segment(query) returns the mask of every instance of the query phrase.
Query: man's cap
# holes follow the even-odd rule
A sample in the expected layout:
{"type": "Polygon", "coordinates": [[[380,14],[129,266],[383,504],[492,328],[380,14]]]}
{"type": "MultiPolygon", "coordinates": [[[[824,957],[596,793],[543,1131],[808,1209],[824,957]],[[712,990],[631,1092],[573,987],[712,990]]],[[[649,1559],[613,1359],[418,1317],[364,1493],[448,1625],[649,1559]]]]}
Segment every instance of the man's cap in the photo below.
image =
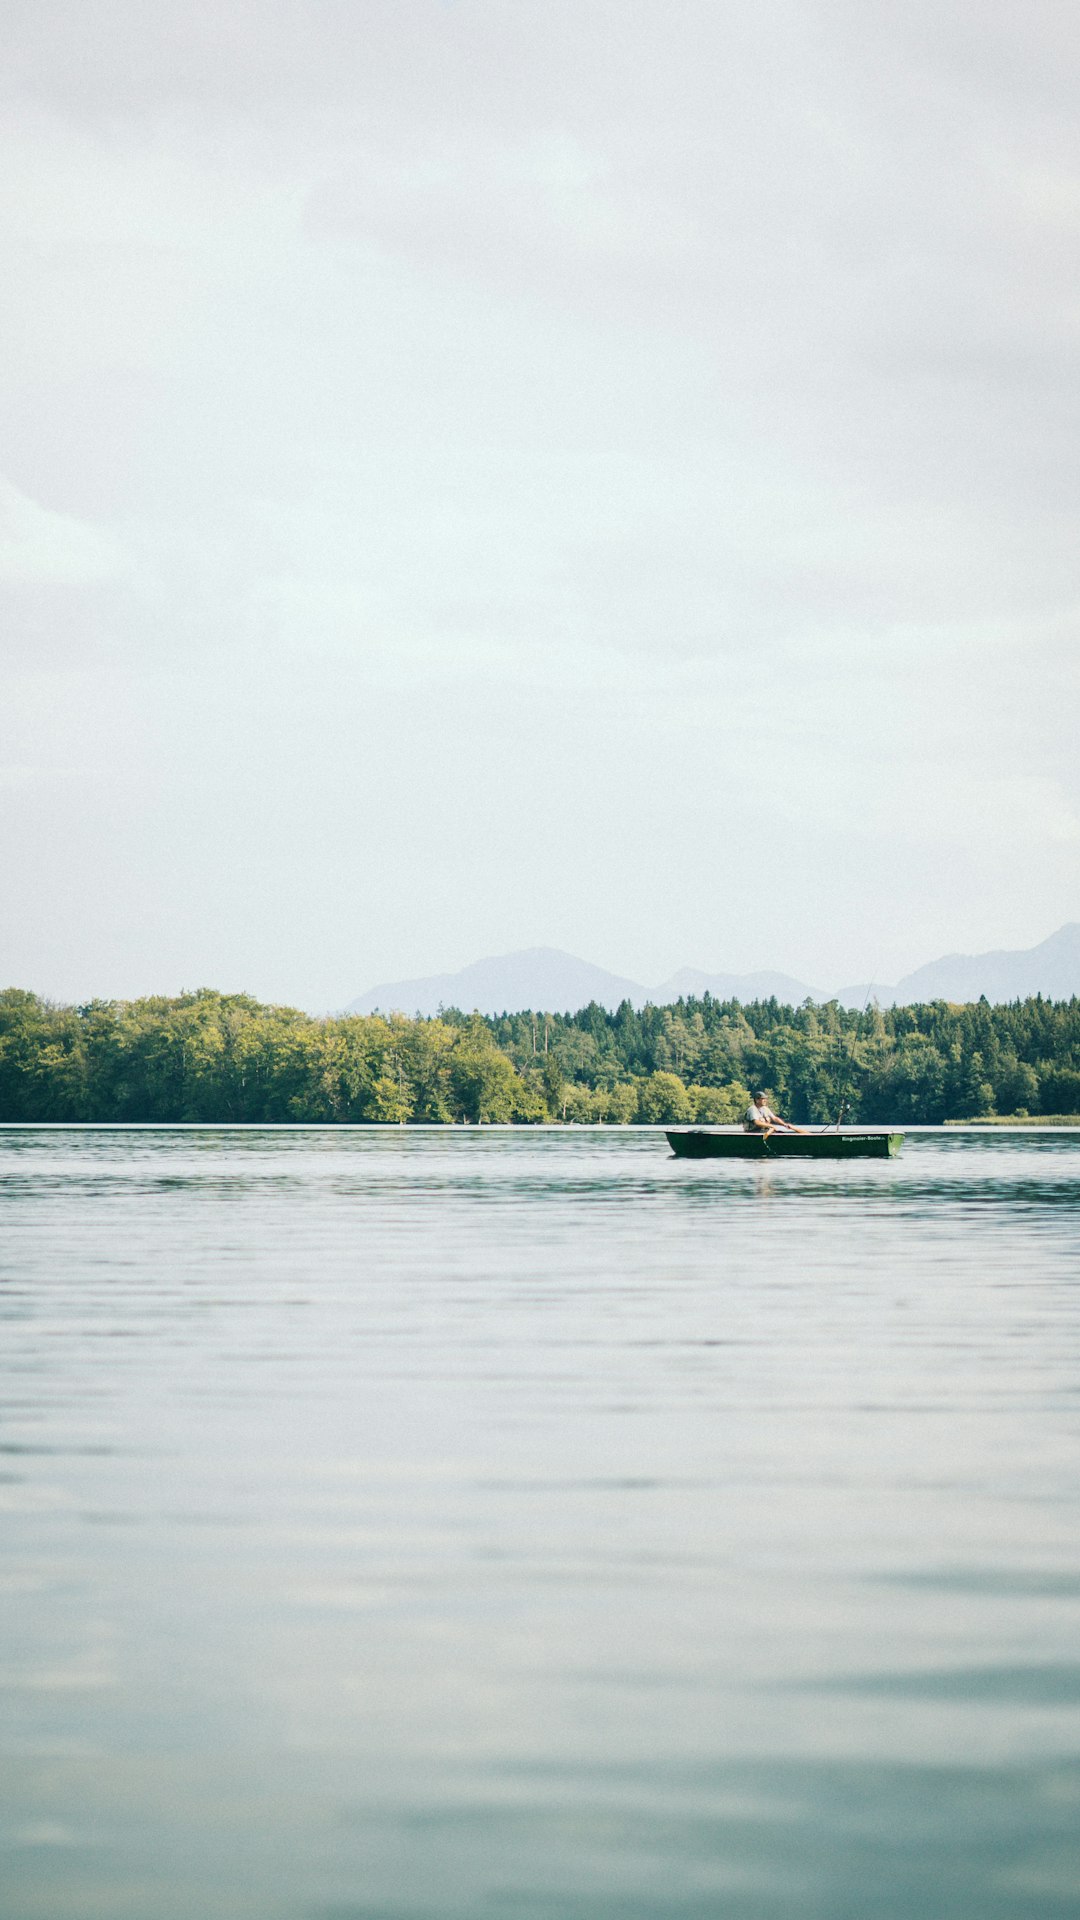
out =
{"type": "Polygon", "coordinates": [[[756,1100],[766,1098],[766,1091],[763,1089],[759,1089],[754,1092],[753,1098],[756,1100]]]}

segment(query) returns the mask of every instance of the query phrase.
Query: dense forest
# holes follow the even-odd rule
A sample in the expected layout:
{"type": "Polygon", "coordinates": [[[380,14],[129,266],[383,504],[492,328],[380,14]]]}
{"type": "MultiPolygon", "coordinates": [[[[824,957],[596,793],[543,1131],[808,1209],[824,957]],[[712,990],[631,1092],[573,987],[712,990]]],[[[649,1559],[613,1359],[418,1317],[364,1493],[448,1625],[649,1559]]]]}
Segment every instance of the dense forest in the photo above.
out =
{"type": "Polygon", "coordinates": [[[636,1010],[627,1001],[613,1014],[594,1004],[571,1016],[522,1012],[491,1018],[449,1010],[434,1019],[370,1016],[324,1018],[211,990],[129,1002],[95,1001],[80,1007],[55,1006],[23,990],[0,991],[0,1121],[377,1122],[722,1122],[742,1117],[752,1087],[764,1086],[779,1110],[799,1122],[845,1121],[931,1123],[951,1119],[1080,1113],[1080,1003],[1030,999],[1007,1006],[934,1004],[855,1013],[828,1005],[720,1002],[709,997],[636,1010]]]}

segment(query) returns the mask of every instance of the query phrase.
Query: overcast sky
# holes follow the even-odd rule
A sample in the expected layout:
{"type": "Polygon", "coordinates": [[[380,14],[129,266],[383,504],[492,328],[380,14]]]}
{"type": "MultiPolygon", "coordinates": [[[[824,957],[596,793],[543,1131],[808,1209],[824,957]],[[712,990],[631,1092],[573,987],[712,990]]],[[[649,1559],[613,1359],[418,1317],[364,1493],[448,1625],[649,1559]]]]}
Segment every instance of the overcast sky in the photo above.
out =
{"type": "Polygon", "coordinates": [[[0,480],[2,981],[78,1000],[208,984],[329,1008],[383,979],[443,970],[522,945],[557,944],[649,983],[679,967],[780,967],[820,984],[896,976],[945,950],[1031,944],[1080,912],[1077,611],[1080,598],[1080,12],[1051,0],[388,0],[0,0],[0,480]]]}

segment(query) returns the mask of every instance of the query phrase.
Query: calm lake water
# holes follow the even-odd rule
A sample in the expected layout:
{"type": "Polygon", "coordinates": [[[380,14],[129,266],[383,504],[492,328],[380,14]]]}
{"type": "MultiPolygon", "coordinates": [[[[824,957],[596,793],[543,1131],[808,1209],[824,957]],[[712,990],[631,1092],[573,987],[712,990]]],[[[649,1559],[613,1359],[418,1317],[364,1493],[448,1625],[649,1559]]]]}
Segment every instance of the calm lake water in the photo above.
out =
{"type": "Polygon", "coordinates": [[[0,1131],[0,1707],[0,1908],[5,1920],[418,1920],[1037,1920],[1080,1913],[1080,1134],[914,1136],[897,1162],[758,1166],[674,1161],[654,1131],[4,1129],[0,1131]]]}

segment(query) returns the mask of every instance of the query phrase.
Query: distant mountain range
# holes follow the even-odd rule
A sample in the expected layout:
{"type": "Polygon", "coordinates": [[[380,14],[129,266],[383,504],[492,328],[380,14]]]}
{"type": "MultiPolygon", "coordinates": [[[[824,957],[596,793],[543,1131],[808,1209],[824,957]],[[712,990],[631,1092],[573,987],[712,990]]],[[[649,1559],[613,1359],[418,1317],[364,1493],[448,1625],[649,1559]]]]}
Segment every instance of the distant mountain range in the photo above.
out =
{"type": "Polygon", "coordinates": [[[974,1001],[984,995],[992,1003],[1005,1003],[1041,993],[1046,998],[1067,999],[1080,994],[1080,923],[1068,923],[1033,948],[1022,950],[995,950],[976,955],[952,954],[928,963],[902,979],[894,988],[875,993],[881,1004],[909,1004],[943,998],[955,1002],[974,1001]]]}
{"type": "Polygon", "coordinates": [[[977,955],[952,954],[926,964],[892,986],[863,983],[827,992],[779,972],[709,973],[686,967],[651,989],[554,948],[539,947],[481,960],[456,972],[380,984],[360,996],[345,1011],[362,1014],[391,1010],[432,1015],[442,1006],[489,1014],[525,1010],[572,1013],[593,1001],[613,1011],[625,998],[637,1007],[649,1002],[660,1005],[707,992],[719,999],[747,1002],[772,997],[789,1004],[837,998],[844,1006],[862,1007],[870,998],[885,1006],[941,999],[956,1002],[978,1000],[983,994],[993,1004],[1041,993],[1052,1000],[1080,995],[1080,923],[1069,923],[1035,947],[1023,951],[996,950],[977,955]]]}
{"type": "Polygon", "coordinates": [[[442,1006],[454,1006],[468,1012],[497,1013],[509,1010],[576,1011],[594,1001],[614,1010],[625,998],[640,1006],[649,996],[639,983],[623,978],[554,948],[538,947],[476,962],[456,972],[383,984],[372,989],[347,1006],[347,1012],[364,1014],[379,1010],[431,1015],[442,1006]]]}

